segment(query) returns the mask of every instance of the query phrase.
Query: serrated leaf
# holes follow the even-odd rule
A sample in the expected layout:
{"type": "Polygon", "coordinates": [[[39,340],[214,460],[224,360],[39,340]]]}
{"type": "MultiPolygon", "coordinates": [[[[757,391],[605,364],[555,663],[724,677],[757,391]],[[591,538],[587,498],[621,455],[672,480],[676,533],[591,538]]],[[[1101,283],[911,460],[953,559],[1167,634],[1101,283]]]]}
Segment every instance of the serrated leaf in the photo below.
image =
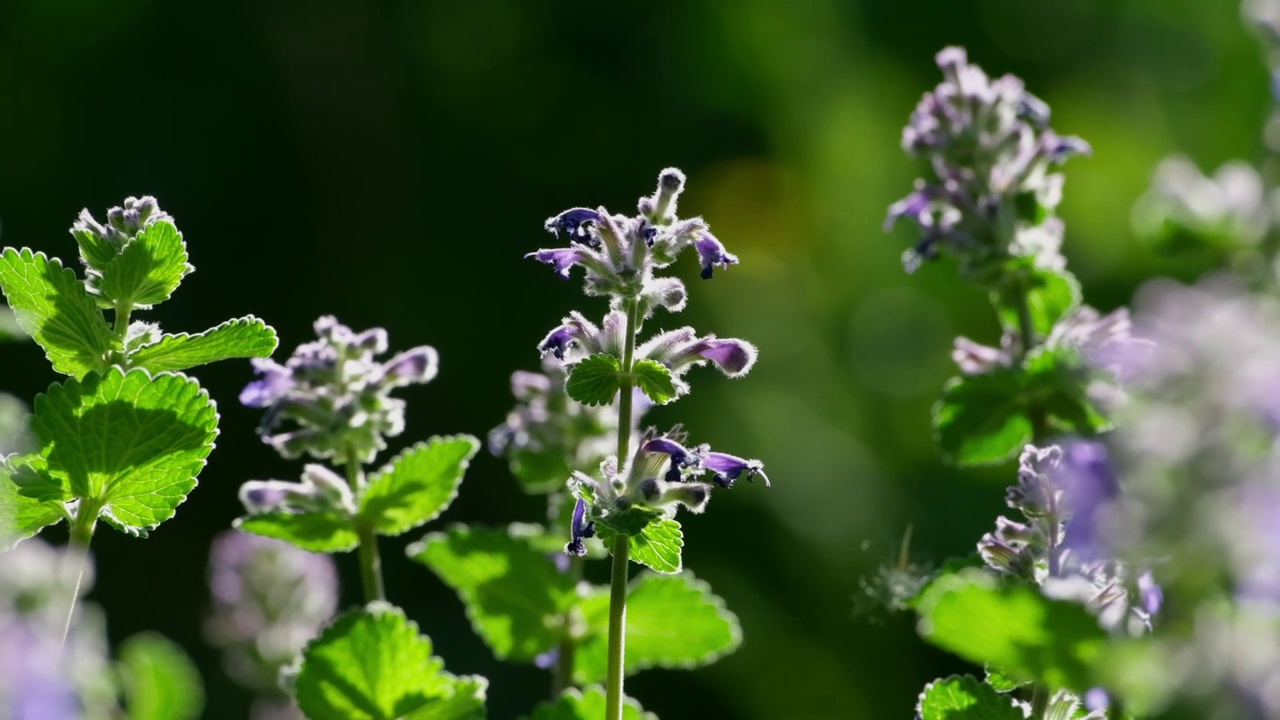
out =
{"type": "Polygon", "coordinates": [[[432,647],[430,639],[419,634],[416,624],[408,621],[401,610],[384,603],[372,603],[367,607],[349,611],[341,615],[304,649],[295,684],[296,697],[300,708],[310,720],[397,720],[408,717],[418,720],[467,720],[484,717],[483,705],[468,701],[478,695],[482,700],[486,682],[481,678],[456,678],[444,672],[442,660],[431,655],[432,647]]]}
{"type": "Polygon", "coordinates": [[[927,686],[921,694],[917,706],[917,715],[923,720],[1024,720],[1023,712],[1013,704],[1012,700],[999,694],[973,677],[957,675],[935,681],[927,686]]]}
{"type": "Polygon", "coordinates": [[[1046,420],[1050,426],[1063,432],[1085,437],[1095,435],[1111,428],[1110,421],[1089,396],[1088,389],[1094,377],[1076,351],[1068,348],[1044,348],[1030,354],[1024,364],[1027,397],[1046,413],[1046,420]]]}
{"type": "Polygon", "coordinates": [[[1003,693],[1011,692],[1019,688],[1030,684],[1030,681],[1013,677],[999,670],[988,667],[986,671],[985,683],[998,692],[1003,693]]]}
{"type": "Polygon", "coordinates": [[[22,330],[33,338],[44,350],[55,371],[78,378],[92,370],[106,368],[105,356],[117,346],[117,342],[96,304],[73,269],[62,267],[61,261],[27,249],[5,248],[0,254],[0,286],[22,330]]]}
{"type": "Polygon", "coordinates": [[[1000,463],[1013,457],[1032,439],[1033,428],[1024,406],[1021,372],[1015,368],[1000,368],[983,374],[956,377],[946,383],[942,397],[933,410],[933,425],[938,445],[951,461],[960,466],[968,466],[1000,463]]]}
{"type": "MultiPolygon", "coordinates": [[[[676,520],[664,519],[655,520],[644,527],[641,533],[628,535],[630,550],[630,559],[661,573],[668,574],[679,572],[681,568],[681,549],[683,545],[681,526],[676,520]]],[[[597,524],[597,533],[607,549],[611,552],[614,538],[617,533],[608,526],[597,524]]]]}
{"type": "Polygon", "coordinates": [[[142,633],[129,638],[121,645],[119,667],[125,693],[129,720],[180,720],[199,717],[203,709],[204,699],[203,685],[197,668],[180,646],[155,633],[142,633]]]}
{"type": "MultiPolygon", "coordinates": [[[[736,649],[741,644],[741,632],[737,617],[725,608],[723,600],[711,592],[710,586],[687,573],[676,575],[657,575],[646,573],[632,582],[628,591],[626,637],[626,673],[631,674],[650,667],[689,669],[709,664],[736,649]]],[[[574,655],[574,681],[579,684],[603,681],[607,675],[607,640],[609,616],[609,590],[603,587],[584,600],[581,606],[588,630],[574,655]]]]}
{"type": "Polygon", "coordinates": [[[66,511],[61,502],[42,500],[22,494],[21,487],[13,479],[13,475],[23,467],[23,463],[35,461],[43,466],[43,459],[37,457],[17,459],[0,460],[0,552],[10,549],[20,541],[34,535],[43,528],[66,518],[66,511]]]}
{"type": "Polygon", "coordinates": [[[620,364],[617,358],[606,354],[596,354],[573,365],[569,372],[566,387],[567,394],[574,400],[584,405],[595,406],[608,405],[612,402],[620,387],[620,364]]]}
{"type": "Polygon", "coordinates": [[[193,487],[216,437],[218,415],[206,392],[194,380],[182,375],[163,374],[155,377],[140,369],[126,373],[114,367],[105,374],[91,373],[82,380],[68,380],[37,396],[31,426],[42,447],[40,454],[48,464],[45,470],[74,496],[101,507],[102,516],[121,530],[141,535],[168,519],[193,487]]]}
{"type": "Polygon", "coordinates": [[[460,595],[473,627],[499,659],[529,661],[556,646],[561,638],[559,623],[575,599],[575,581],[567,574],[559,572],[552,559],[526,537],[514,537],[504,530],[456,525],[441,533],[433,533],[406,549],[409,556],[427,566],[460,595]]]}
{"type": "Polygon", "coordinates": [[[101,275],[95,283],[98,290],[109,300],[132,307],[149,307],[168,299],[186,275],[194,269],[188,262],[186,247],[181,234],[172,223],[165,221],[150,223],[124,245],[120,253],[101,268],[101,275]]]}
{"type": "Polygon", "coordinates": [[[270,356],[277,346],[278,342],[275,330],[253,315],[225,322],[204,332],[194,335],[185,333],[164,335],[158,342],[143,347],[132,353],[128,360],[130,366],[144,368],[153,372],[178,371],[217,361],[236,358],[260,358],[270,356]]]}
{"type": "MultiPolygon", "coordinates": [[[[580,690],[572,688],[565,691],[553,702],[545,702],[536,707],[531,715],[526,716],[521,720],[597,720],[605,716],[606,702],[606,692],[599,686],[592,686],[580,690]]],[[[622,720],[659,720],[655,714],[644,711],[638,702],[630,698],[624,698],[622,720]]]]}
{"type": "Polygon", "coordinates": [[[633,374],[637,387],[656,403],[664,404],[676,398],[677,392],[669,368],[651,359],[643,359],[634,363],[633,374]]]}
{"type": "Polygon", "coordinates": [[[479,441],[468,434],[433,438],[410,448],[392,460],[371,477],[359,500],[359,519],[371,525],[379,535],[395,536],[422,525],[438,516],[455,498],[464,473],[479,447],[479,441]]]}
{"type": "Polygon", "coordinates": [[[992,293],[992,300],[1003,328],[1020,331],[1020,315],[1019,304],[1025,291],[1028,312],[1034,330],[1040,338],[1046,337],[1057,323],[1079,307],[1082,297],[1079,281],[1070,273],[1064,270],[1058,271],[1040,267],[1024,266],[1015,270],[1003,286],[992,293]]]}
{"type": "Polygon", "coordinates": [[[350,551],[359,545],[359,538],[351,519],[333,512],[267,512],[238,518],[233,526],[243,531],[288,542],[302,549],[314,552],[334,553],[350,551]]]}
{"type": "Polygon", "coordinates": [[[941,577],[927,589],[919,604],[919,632],[926,640],[973,662],[999,667],[1014,677],[1031,679],[1053,687],[1083,691],[1092,685],[1091,663],[1103,651],[1107,636],[1092,615],[1080,604],[1044,597],[1036,587],[1018,583],[1004,584],[986,572],[974,570],[941,577]]]}
{"type": "Polygon", "coordinates": [[[648,525],[661,517],[662,513],[656,509],[634,506],[622,511],[613,511],[596,522],[597,527],[603,527],[618,533],[630,535],[640,534],[648,525]]]}

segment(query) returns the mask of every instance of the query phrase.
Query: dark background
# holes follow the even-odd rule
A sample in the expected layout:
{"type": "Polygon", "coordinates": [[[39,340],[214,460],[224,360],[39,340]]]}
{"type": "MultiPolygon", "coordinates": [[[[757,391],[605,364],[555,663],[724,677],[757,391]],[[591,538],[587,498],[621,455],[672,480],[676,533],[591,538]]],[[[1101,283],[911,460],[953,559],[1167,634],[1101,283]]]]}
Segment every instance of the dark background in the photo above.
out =
{"type": "MultiPolygon", "coordinates": [[[[448,2],[1,0],[0,10],[0,240],[72,259],[76,249],[66,230],[84,206],[99,216],[128,195],[155,194],[185,234],[196,273],[150,317],[172,332],[201,330],[233,316],[255,313],[279,329],[284,353],[311,337],[311,320],[329,312],[356,329],[384,325],[395,349],[431,343],[443,357],[438,380],[409,390],[409,428],[392,449],[437,433],[486,433],[510,407],[508,374],[538,364],[534,344],[571,308],[599,316],[605,304],[521,255],[549,243],[542,219],[576,204],[630,211],[664,166],[677,164],[691,176],[682,211],[703,216],[742,264],[703,284],[691,259],[676,268],[691,286],[690,309],[656,326],[684,325],[757,342],[761,360],[743,381],[695,370],[693,396],[650,416],[656,423],[684,422],[697,440],[766,461],[774,486],[744,485],[718,495],[709,514],[686,520],[685,565],[710,583],[742,620],[745,641],[739,652],[697,672],[645,671],[627,689],[665,720],[680,718],[907,718],[922,684],[963,667],[918,641],[910,616],[858,615],[860,580],[896,558],[904,528],[914,526],[913,559],[926,563],[968,552],[999,511],[1010,468],[958,472],[940,464],[929,434],[929,408],[952,369],[947,355],[954,334],[993,343],[998,332],[983,297],[939,264],[908,278],[898,262],[910,232],[882,233],[885,207],[907,192],[919,167],[898,148],[900,128],[920,94],[939,80],[931,56],[945,44],[963,44],[990,73],[1014,72],[1054,108],[1056,129],[1091,141],[1095,157],[1071,162],[1066,190],[1067,256],[1091,304],[1110,310],[1152,274],[1195,275],[1204,264],[1162,260],[1133,239],[1128,213],[1161,156],[1180,148],[1205,167],[1260,154],[1259,129],[1270,104],[1259,42],[1242,27],[1235,0],[1058,0],[526,2],[515,0],[448,2]]],[[[228,681],[201,636],[207,543],[238,515],[237,488],[246,479],[297,476],[253,434],[258,415],[235,401],[251,374],[246,362],[229,362],[196,371],[220,405],[222,433],[200,483],[176,516],[143,542],[105,529],[95,540],[99,580],[91,598],[107,609],[113,642],[148,627],[179,641],[199,661],[209,691],[208,718],[243,718],[248,698],[228,681]]],[[[541,670],[496,662],[466,624],[457,597],[400,552],[419,532],[383,545],[389,596],[420,622],[453,672],[488,675],[491,718],[514,718],[545,696],[549,680],[541,670]]],[[[542,499],[521,496],[501,461],[481,456],[444,520],[495,523],[541,518],[542,499]]],[[[4,348],[2,387],[29,400],[55,379],[35,345],[4,348]]],[[[359,601],[354,556],[342,556],[345,604],[359,601]]]]}

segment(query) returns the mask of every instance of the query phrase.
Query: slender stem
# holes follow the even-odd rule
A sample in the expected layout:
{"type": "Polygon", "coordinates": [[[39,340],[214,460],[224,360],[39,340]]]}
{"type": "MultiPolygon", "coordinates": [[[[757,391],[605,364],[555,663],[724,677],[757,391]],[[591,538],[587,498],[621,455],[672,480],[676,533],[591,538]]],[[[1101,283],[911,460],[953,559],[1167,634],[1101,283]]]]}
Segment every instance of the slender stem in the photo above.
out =
{"type": "MultiPolygon", "coordinates": [[[[359,559],[361,570],[362,585],[365,601],[385,600],[385,592],[376,535],[371,527],[361,521],[356,527],[359,540],[359,559]]],[[[363,474],[358,454],[353,448],[348,447],[346,458],[347,479],[353,493],[358,493],[363,483],[363,474]]]]}
{"type": "Polygon", "coordinates": [[[78,567],[75,584],[69,602],[61,643],[65,646],[73,620],[77,601],[80,593],[88,561],[89,550],[96,523],[98,508],[82,500],[70,529],[69,548],[73,554],[78,567]]]}
{"type": "Polygon", "coordinates": [[[115,306],[114,325],[113,329],[115,334],[123,340],[127,334],[131,313],[133,309],[132,304],[118,304],[115,306]]]}
{"type": "Polygon", "coordinates": [[[1050,697],[1048,687],[1038,684],[1034,686],[1031,701],[1031,718],[1043,718],[1047,710],[1050,697]]]}
{"type": "MultiPolygon", "coordinates": [[[[621,720],[624,697],[625,632],[627,589],[629,562],[629,535],[617,534],[613,540],[607,670],[606,720],[621,720]]],[[[639,301],[631,298],[625,304],[627,318],[619,397],[618,438],[618,464],[622,467],[630,455],[630,444],[633,382],[631,374],[633,368],[635,341],[638,327],[639,301]]]]}

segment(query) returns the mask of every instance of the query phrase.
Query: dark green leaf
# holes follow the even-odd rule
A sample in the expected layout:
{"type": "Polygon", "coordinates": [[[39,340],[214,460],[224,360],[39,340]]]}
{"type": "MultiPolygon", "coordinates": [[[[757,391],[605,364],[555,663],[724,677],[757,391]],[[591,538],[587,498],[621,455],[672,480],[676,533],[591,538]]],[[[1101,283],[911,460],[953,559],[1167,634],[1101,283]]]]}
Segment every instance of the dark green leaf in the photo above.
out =
{"type": "Polygon", "coordinates": [[[633,373],[637,387],[656,403],[663,404],[675,399],[677,393],[669,369],[660,363],[650,359],[643,359],[634,363],[633,373]]]}
{"type": "Polygon", "coordinates": [[[180,646],[157,634],[143,633],[129,638],[121,645],[119,667],[127,702],[128,720],[182,720],[199,717],[204,705],[203,685],[197,668],[180,646]]]}
{"type": "Polygon", "coordinates": [[[99,291],[108,299],[132,307],[148,307],[167,300],[186,274],[194,269],[187,261],[186,246],[175,226],[167,221],[159,221],[147,226],[126,243],[118,255],[103,266],[96,284],[99,291]]]}
{"type": "Polygon", "coordinates": [[[407,548],[409,556],[429,567],[462,598],[473,627],[500,659],[527,661],[555,647],[564,631],[559,627],[565,614],[576,598],[576,583],[570,575],[560,572],[547,554],[525,537],[514,537],[503,529],[473,528],[459,525],[451,527],[444,533],[433,533],[407,548]]]}
{"type": "Polygon", "coordinates": [[[84,284],[72,269],[63,267],[60,260],[24,249],[5,248],[0,255],[0,289],[4,292],[22,330],[33,337],[44,350],[55,371],[79,378],[92,370],[105,368],[107,352],[117,348],[118,343],[84,284]]]}
{"type": "Polygon", "coordinates": [[[454,500],[466,468],[479,447],[479,440],[467,435],[436,437],[412,447],[396,457],[371,477],[359,500],[359,518],[370,524],[379,535],[395,536],[426,523],[440,514],[454,500]]]}
{"type": "Polygon", "coordinates": [[[921,694],[917,707],[917,713],[922,720],[1023,720],[1023,713],[1010,698],[998,694],[995,690],[972,677],[956,675],[930,683],[921,694]]]}
{"type": "Polygon", "coordinates": [[[1016,258],[1017,267],[1012,269],[999,289],[991,294],[1002,326],[1015,332],[1020,331],[1020,303],[1025,292],[1028,312],[1034,330],[1041,340],[1047,336],[1058,322],[1079,307],[1081,300],[1081,289],[1078,281],[1071,273],[1033,266],[1030,258],[1016,258]]]}
{"type": "Polygon", "coordinates": [[[618,359],[608,354],[596,354],[581,361],[571,367],[566,387],[569,396],[581,404],[592,406],[608,405],[612,402],[620,387],[620,365],[618,359]]]}
{"type": "Polygon", "coordinates": [[[933,425],[938,445],[951,461],[958,465],[969,466],[999,463],[1014,457],[1032,437],[1033,429],[1024,404],[1021,373],[1016,368],[999,368],[986,373],[953,378],[945,385],[942,398],[933,409],[933,425]]]}
{"type": "Polygon", "coordinates": [[[225,322],[205,332],[194,335],[185,334],[165,335],[156,343],[140,348],[129,357],[129,364],[133,367],[140,367],[155,372],[184,370],[193,367],[226,359],[268,357],[275,349],[278,343],[275,331],[253,315],[225,322]]]}
{"type": "MultiPolygon", "coordinates": [[[[572,689],[564,691],[554,702],[548,703],[544,702],[535,709],[532,715],[526,716],[521,720],[599,720],[605,716],[606,702],[606,693],[600,686],[592,686],[582,690],[572,689]]],[[[656,715],[644,711],[636,701],[630,698],[625,698],[622,716],[623,720],[658,720],[656,715]]]]}
{"type": "Polygon", "coordinates": [[[283,540],[307,551],[331,553],[351,551],[360,543],[352,520],[332,512],[269,512],[239,518],[234,522],[235,527],[243,531],[283,540]]]}
{"type": "Polygon", "coordinates": [[[1038,350],[1028,356],[1024,365],[1027,397],[1046,413],[1046,420],[1054,429],[1081,436],[1092,436],[1110,429],[1111,423],[1089,396],[1088,388],[1097,376],[1087,368],[1077,352],[1068,348],[1045,349],[1038,350]]]}

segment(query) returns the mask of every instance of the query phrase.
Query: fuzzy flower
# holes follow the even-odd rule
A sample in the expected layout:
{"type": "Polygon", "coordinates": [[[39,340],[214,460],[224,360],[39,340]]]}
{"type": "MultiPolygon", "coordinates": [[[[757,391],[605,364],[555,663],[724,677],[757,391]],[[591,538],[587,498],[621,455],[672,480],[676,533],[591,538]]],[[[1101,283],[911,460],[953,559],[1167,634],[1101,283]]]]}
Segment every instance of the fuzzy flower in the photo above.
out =
{"type": "Polygon", "coordinates": [[[545,227],[548,232],[569,242],[569,246],[537,250],[525,256],[552,266],[556,273],[567,279],[574,267],[584,268],[587,294],[607,296],[618,300],[635,298],[641,301],[642,315],[646,317],[658,306],[675,312],[683,308],[686,294],[683,285],[676,278],[656,278],[654,272],[673,263],[686,248],[693,248],[698,255],[704,280],[710,278],[715,267],[725,268],[739,261],[709,232],[702,218],[679,219],[676,212],[678,198],[684,189],[685,175],[677,169],[669,168],[660,172],[658,185],[653,194],[640,199],[636,216],[616,215],[603,208],[573,208],[547,219],[545,227]]]}
{"type": "Polygon", "coordinates": [[[1010,258],[1031,255],[1038,266],[1060,269],[1061,223],[1050,216],[1061,200],[1062,176],[1051,171],[1070,157],[1091,152],[1088,144],[1078,138],[1060,136],[1048,128],[1049,107],[1026,91],[1022,81],[1010,75],[991,80],[978,66],[969,63],[965,50],[953,46],[940,52],[936,58],[945,80],[921,99],[903,132],[902,143],[908,153],[931,161],[934,178],[917,180],[914,191],[890,207],[886,227],[905,219],[918,226],[922,238],[904,256],[904,264],[910,273],[926,261],[947,253],[960,259],[963,274],[981,278],[1010,258]]]}
{"type": "Polygon", "coordinates": [[[379,327],[356,333],[329,315],[316,320],[315,330],[319,340],[300,345],[284,364],[260,358],[251,362],[259,378],[245,386],[239,400],[248,406],[267,410],[258,432],[285,457],[294,458],[306,453],[318,458],[334,458],[339,465],[348,461],[347,452],[355,452],[359,461],[368,462],[386,445],[384,438],[400,434],[404,427],[404,402],[389,395],[395,388],[432,381],[438,371],[437,351],[424,345],[380,361],[375,358],[388,350],[387,332],[379,327]],[[277,431],[285,423],[292,425],[292,429],[277,431]]]}
{"type": "Polygon", "coordinates": [[[210,642],[222,649],[225,669],[236,681],[260,694],[266,707],[285,697],[277,682],[280,669],[290,663],[337,609],[337,577],[333,560],[325,555],[305,552],[281,541],[235,531],[226,531],[214,539],[209,562],[209,581],[212,603],[210,615],[205,624],[205,633],[210,642]]]}

